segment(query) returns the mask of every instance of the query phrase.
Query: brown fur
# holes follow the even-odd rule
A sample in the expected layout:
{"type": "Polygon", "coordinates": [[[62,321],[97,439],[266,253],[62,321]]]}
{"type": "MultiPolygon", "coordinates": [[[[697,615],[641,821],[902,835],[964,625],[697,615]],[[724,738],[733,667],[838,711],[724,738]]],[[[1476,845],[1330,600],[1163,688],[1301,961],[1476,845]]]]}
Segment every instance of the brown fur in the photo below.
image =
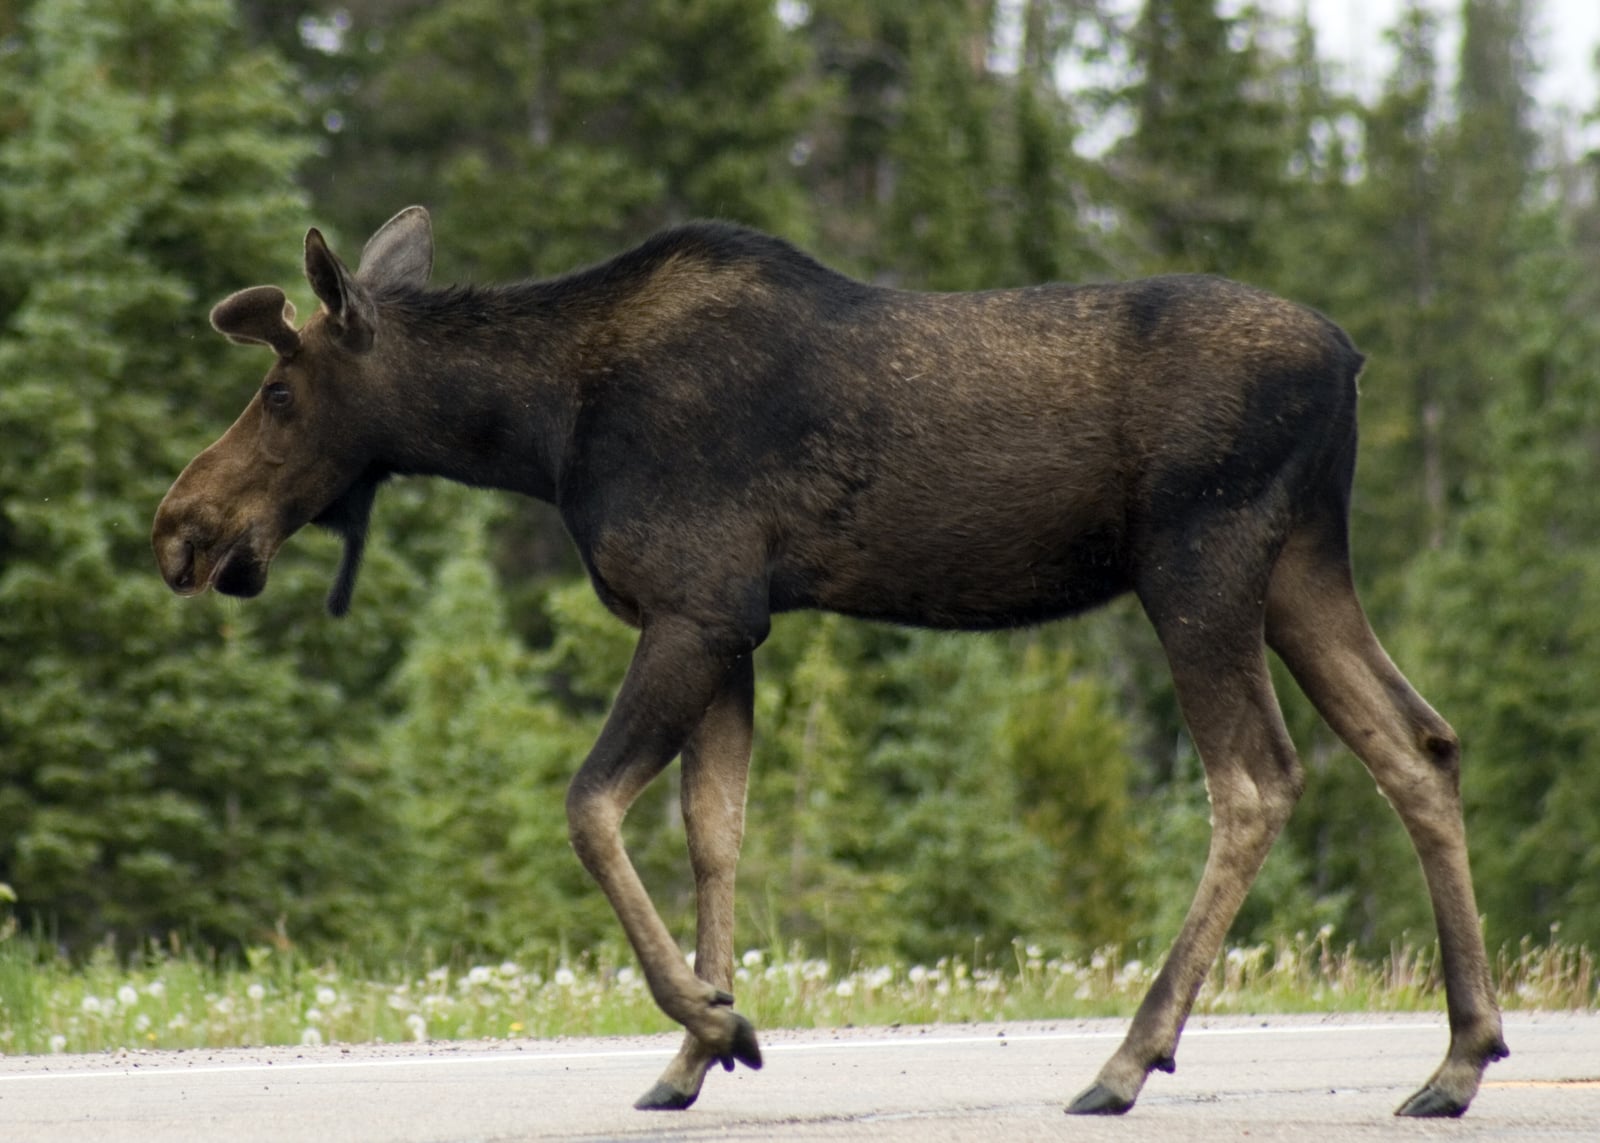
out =
{"type": "Polygon", "coordinates": [[[804,607],[931,627],[979,629],[1049,621],[1134,591],[1164,644],[1186,722],[1204,763],[1215,818],[1211,850],[1188,918],[1121,1046],[1071,1111],[1124,1112],[1152,1069],[1170,1069],[1182,1025],[1240,903],[1305,784],[1266,669],[1266,647],[1276,649],[1324,716],[1369,768],[1417,844],[1439,925],[1453,1036],[1447,1060],[1402,1113],[1456,1116],[1468,1107],[1486,1063],[1505,1054],[1467,867],[1455,736],[1390,663],[1368,626],[1350,580],[1347,532],[1360,356],[1339,329],[1316,313],[1219,278],[1177,277],[1103,286],[933,296],[872,288],[833,273],[776,239],[708,223],[672,230],[601,266],[550,281],[484,290],[428,290],[432,242],[426,213],[412,207],[377,232],[352,275],[312,230],[305,267],[323,308],[297,331],[277,289],[262,286],[222,302],[212,320],[228,336],[271,346],[278,358],[241,419],[182,473],[158,511],[152,538],[164,577],[176,591],[260,592],[277,546],[308,521],[340,531],[347,548],[328,606],[348,607],[375,489],[391,474],[429,474],[522,492],[556,503],[603,602],[642,633],[614,707],[568,795],[571,844],[613,905],[661,1008],[689,1029],[684,1049],[639,1106],[674,1109],[694,1102],[710,1062],[760,1064],[753,1028],[732,1009],[733,890],[751,742],[752,658],[774,613],[804,607]],[[700,922],[695,975],[690,972],[624,852],[618,826],[635,796],[677,756],[700,922]]]}

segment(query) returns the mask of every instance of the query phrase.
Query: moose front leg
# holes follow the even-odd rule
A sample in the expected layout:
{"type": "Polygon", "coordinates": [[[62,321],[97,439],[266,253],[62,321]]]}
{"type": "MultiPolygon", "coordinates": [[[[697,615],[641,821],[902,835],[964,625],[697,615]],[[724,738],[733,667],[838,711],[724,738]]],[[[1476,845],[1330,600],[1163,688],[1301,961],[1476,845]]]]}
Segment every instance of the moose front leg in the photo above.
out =
{"type": "MultiPolygon", "coordinates": [[[[731,719],[728,707],[742,707],[746,726],[749,718],[748,655],[756,640],[734,636],[722,638],[698,624],[670,619],[652,622],[644,630],[619,695],[596,744],[568,790],[567,809],[571,841],[579,859],[606,894],[639,961],[654,1000],[666,1014],[685,1026],[694,1045],[689,1056],[719,1061],[730,1070],[736,1061],[758,1069],[762,1060],[752,1024],[732,1009],[733,998],[726,988],[692,973],[651,901],[624,848],[620,828],[625,811],[644,788],[688,744],[694,731],[710,718],[713,726],[695,740],[697,746],[710,746],[718,736],[716,727],[731,719]]],[[[687,1107],[699,1090],[687,1091],[688,1073],[669,1070],[664,1078],[682,1097],[675,1103],[646,1095],[639,1105],[649,1107],[687,1107]]],[[[725,974],[731,979],[731,927],[729,923],[725,974]]],[[[731,923],[731,868],[728,872],[727,911],[731,923]]],[[[720,917],[722,903],[701,907],[720,917]]],[[[721,956],[720,943],[709,958],[714,964],[721,956]]]]}
{"type": "MultiPolygon", "coordinates": [[[[690,859],[695,879],[697,910],[696,976],[724,992],[732,992],[734,965],[734,894],[736,867],[743,836],[745,805],[752,736],[754,681],[751,657],[742,655],[731,668],[716,699],[682,751],[682,804],[690,859]]],[[[680,1110],[694,1104],[714,1056],[700,1038],[689,1032],[679,1052],[654,1087],[634,1104],[641,1110],[680,1110]]]]}

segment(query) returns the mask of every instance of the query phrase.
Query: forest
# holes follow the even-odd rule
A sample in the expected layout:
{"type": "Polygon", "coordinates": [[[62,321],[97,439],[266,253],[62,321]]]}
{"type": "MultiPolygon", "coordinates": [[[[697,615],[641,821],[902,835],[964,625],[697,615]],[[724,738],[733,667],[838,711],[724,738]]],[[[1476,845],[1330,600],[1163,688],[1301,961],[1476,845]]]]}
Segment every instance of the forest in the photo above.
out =
{"type": "MultiPolygon", "coordinates": [[[[17,924],[70,952],[153,941],[219,948],[359,949],[371,957],[579,951],[616,938],[615,922],[568,847],[562,799],[624,671],[633,636],[596,603],[551,508],[439,482],[395,481],[380,495],[364,577],[347,619],[323,612],[338,541],[309,531],[288,544],[261,599],[175,598],[160,582],[147,539],[156,504],[181,467],[243,408],[268,362],[213,333],[206,312],[229,291],[270,281],[312,312],[299,249],[314,224],[349,258],[392,212],[422,202],[435,218],[439,282],[490,282],[559,273],[610,255],[677,220],[723,217],[781,234],[843,271],[905,289],[954,290],[1203,270],[1252,282],[1324,311],[1367,353],[1354,522],[1357,578],[1375,627],[1402,668],[1463,736],[1466,815],[1490,948],[1553,938],[1600,947],[1600,165],[1593,129],[1534,102],[1536,0],[1405,4],[1370,93],[1339,83],[1304,15],[1220,0],[437,0],[0,0],[0,881],[17,924]]],[[[1076,622],[978,637],[903,630],[804,613],[780,618],[757,660],[757,741],[741,880],[740,947],[797,948],[832,958],[973,956],[1020,938],[1074,954],[1115,943],[1157,956],[1176,930],[1206,853],[1208,802],[1154,636],[1131,599],[1076,622]]],[[[1321,930],[1370,955],[1433,932],[1410,844],[1371,780],[1280,672],[1280,692],[1310,785],[1233,932],[1239,941],[1321,930]]],[[[629,815],[628,844],[670,924],[689,933],[692,896],[672,768],[629,815]]]]}

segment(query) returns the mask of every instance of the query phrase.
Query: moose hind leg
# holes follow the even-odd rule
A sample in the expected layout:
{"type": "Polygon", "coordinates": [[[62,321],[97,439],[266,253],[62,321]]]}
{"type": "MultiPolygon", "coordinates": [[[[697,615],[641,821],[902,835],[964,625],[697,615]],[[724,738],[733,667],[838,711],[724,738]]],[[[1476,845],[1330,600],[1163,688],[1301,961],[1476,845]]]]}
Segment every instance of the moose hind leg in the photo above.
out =
{"type": "MultiPolygon", "coordinates": [[[[682,752],[682,805],[697,902],[696,975],[728,996],[732,993],[734,965],[734,890],[736,866],[742,839],[749,763],[752,743],[753,671],[749,655],[737,659],[716,698],[682,752]]],[[[681,1049],[654,1086],[634,1104],[640,1110],[681,1110],[695,1103],[709,1067],[718,1056],[694,1034],[687,1032],[681,1049]]]]}
{"type": "Polygon", "coordinates": [[[1303,775],[1273,692],[1260,633],[1260,615],[1248,605],[1205,621],[1203,613],[1153,608],[1147,598],[1146,604],[1167,652],[1183,714],[1202,761],[1212,810],[1212,836],[1203,873],[1183,926],[1163,966],[1136,1013],[1124,1041],[1101,1070],[1094,1084],[1076,1097],[1067,1110],[1073,1114],[1119,1114],[1131,1108],[1151,1070],[1173,1071],[1177,1041],[1195,998],[1250,887],[1303,788],[1303,775]]]}
{"type": "Polygon", "coordinates": [[[1507,1055],[1471,880],[1459,787],[1459,744],[1453,729],[1421,698],[1388,657],[1371,630],[1351,583],[1347,558],[1305,537],[1292,539],[1275,568],[1268,592],[1268,639],[1329,725],[1361,760],[1403,822],[1419,858],[1427,884],[1438,930],[1451,1033],[1447,1058],[1426,1084],[1398,1109],[1399,1116],[1461,1116],[1475,1096],[1486,1065],[1507,1055]]]}

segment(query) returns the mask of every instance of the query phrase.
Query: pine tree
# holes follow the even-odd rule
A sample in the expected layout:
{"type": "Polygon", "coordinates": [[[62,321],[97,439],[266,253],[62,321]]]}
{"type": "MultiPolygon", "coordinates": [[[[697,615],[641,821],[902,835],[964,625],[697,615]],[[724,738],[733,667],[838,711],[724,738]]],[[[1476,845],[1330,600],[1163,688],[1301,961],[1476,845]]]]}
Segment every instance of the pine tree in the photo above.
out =
{"type": "Polygon", "coordinates": [[[1269,69],[1258,39],[1259,12],[1250,9],[1240,16],[1225,16],[1215,0],[1146,0],[1131,35],[1131,46],[1138,77],[1125,96],[1134,127],[1113,158],[1123,177],[1128,215],[1148,248],[1147,260],[1152,269],[1210,271],[1243,278],[1257,276],[1268,259],[1263,207],[1283,193],[1291,145],[1283,105],[1259,93],[1269,69]]]}
{"type": "Polygon", "coordinates": [[[28,6],[2,79],[7,114],[0,128],[0,492],[0,878],[18,891],[22,909],[74,947],[110,931],[132,936],[179,931],[234,944],[274,933],[347,932],[384,858],[380,776],[339,765],[340,730],[355,720],[336,680],[299,657],[291,624],[275,637],[285,653],[261,655],[260,614],[172,599],[152,570],[147,537],[151,511],[185,458],[232,417],[247,389],[217,384],[227,345],[204,327],[206,304],[275,265],[285,273],[305,203],[293,189],[293,170],[309,151],[289,99],[290,77],[270,54],[239,50],[226,2],[175,0],[135,12],[104,0],[40,0],[28,6]]]}

